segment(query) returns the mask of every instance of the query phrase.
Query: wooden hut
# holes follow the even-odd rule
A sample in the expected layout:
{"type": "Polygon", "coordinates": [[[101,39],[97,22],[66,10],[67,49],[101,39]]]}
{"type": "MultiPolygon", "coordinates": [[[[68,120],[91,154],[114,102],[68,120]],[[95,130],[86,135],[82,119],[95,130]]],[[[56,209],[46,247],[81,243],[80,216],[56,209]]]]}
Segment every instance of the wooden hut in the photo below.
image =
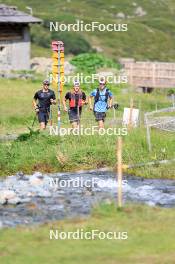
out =
{"type": "Polygon", "coordinates": [[[42,20],[20,11],[14,6],[9,6],[1,4],[0,7],[0,72],[14,70],[26,70],[30,69],[30,29],[29,25],[35,23],[41,23],[42,20]]]}

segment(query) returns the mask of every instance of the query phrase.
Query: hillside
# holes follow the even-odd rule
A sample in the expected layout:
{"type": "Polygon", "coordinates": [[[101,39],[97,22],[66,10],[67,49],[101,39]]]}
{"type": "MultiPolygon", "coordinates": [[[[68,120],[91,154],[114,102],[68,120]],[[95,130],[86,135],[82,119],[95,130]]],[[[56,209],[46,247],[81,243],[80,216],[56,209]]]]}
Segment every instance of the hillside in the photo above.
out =
{"type": "MultiPolygon", "coordinates": [[[[85,22],[98,21],[106,24],[109,23],[128,23],[128,32],[95,32],[81,33],[81,37],[87,41],[91,46],[100,48],[102,52],[115,59],[122,56],[129,57],[134,57],[137,59],[146,59],[164,61],[175,61],[175,15],[175,2],[172,0],[115,0],[95,0],[97,1],[89,0],[69,0],[65,1],[55,0],[44,1],[38,0],[28,0],[26,4],[26,1],[18,0],[4,0],[3,3],[16,6],[23,11],[28,12],[26,6],[32,7],[33,11],[33,15],[44,19],[44,25],[39,28],[34,26],[32,30],[32,38],[35,43],[34,43],[32,52],[33,56],[50,56],[49,51],[49,46],[51,39],[56,38],[58,33],[51,34],[48,27],[48,21],[56,21],[68,23],[75,23],[76,19],[82,20],[85,22]]],[[[69,41],[71,38],[75,38],[70,45],[74,45],[77,40],[77,46],[79,42],[78,36],[80,37],[79,33],[74,33],[69,36],[69,33],[67,36],[67,46],[69,46],[69,41]]]]}

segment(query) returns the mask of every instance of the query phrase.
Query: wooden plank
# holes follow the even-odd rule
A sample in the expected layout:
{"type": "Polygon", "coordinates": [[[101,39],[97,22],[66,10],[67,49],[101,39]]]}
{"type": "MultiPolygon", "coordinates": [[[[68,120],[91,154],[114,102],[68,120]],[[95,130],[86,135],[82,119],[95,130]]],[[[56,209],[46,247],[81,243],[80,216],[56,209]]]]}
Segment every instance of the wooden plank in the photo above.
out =
{"type": "Polygon", "coordinates": [[[117,147],[117,169],[118,191],[118,207],[122,207],[122,137],[118,137],[117,144],[116,143],[117,147]]]}
{"type": "Polygon", "coordinates": [[[128,80],[131,85],[137,87],[148,87],[157,88],[155,87],[162,88],[174,88],[175,86],[175,63],[161,62],[144,62],[142,61],[136,62],[130,59],[129,61],[125,60],[121,60],[121,62],[124,66],[125,71],[127,76],[128,76],[128,80]]]}

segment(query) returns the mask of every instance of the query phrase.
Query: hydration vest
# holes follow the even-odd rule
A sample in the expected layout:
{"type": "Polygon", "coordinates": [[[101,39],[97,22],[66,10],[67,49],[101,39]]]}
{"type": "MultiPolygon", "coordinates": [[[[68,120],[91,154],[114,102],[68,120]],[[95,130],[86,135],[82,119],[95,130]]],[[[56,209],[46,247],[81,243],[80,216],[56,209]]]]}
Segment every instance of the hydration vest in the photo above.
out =
{"type": "MultiPolygon", "coordinates": [[[[94,99],[94,104],[96,104],[99,100],[100,102],[101,95],[100,97],[100,92],[99,88],[97,88],[97,92],[94,99]]],[[[106,88],[105,97],[105,102],[107,103],[109,96],[109,89],[106,88]]]]}
{"type": "Polygon", "coordinates": [[[76,107],[76,97],[75,95],[78,94],[78,105],[77,106],[80,107],[82,106],[82,92],[81,91],[77,92],[79,93],[71,92],[71,98],[69,102],[69,105],[72,109],[72,107],[76,107]]]}

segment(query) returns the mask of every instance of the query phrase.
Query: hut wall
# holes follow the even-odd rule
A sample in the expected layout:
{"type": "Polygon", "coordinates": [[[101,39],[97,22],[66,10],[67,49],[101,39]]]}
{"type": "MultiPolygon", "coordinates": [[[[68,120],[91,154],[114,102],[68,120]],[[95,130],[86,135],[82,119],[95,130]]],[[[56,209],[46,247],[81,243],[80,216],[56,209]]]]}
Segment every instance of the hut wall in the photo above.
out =
{"type": "Polygon", "coordinates": [[[30,39],[29,28],[28,26],[24,26],[20,29],[18,28],[15,32],[13,31],[12,33],[7,31],[6,32],[4,31],[3,39],[1,34],[0,42],[0,71],[19,70],[26,70],[30,69],[30,39]]]}

